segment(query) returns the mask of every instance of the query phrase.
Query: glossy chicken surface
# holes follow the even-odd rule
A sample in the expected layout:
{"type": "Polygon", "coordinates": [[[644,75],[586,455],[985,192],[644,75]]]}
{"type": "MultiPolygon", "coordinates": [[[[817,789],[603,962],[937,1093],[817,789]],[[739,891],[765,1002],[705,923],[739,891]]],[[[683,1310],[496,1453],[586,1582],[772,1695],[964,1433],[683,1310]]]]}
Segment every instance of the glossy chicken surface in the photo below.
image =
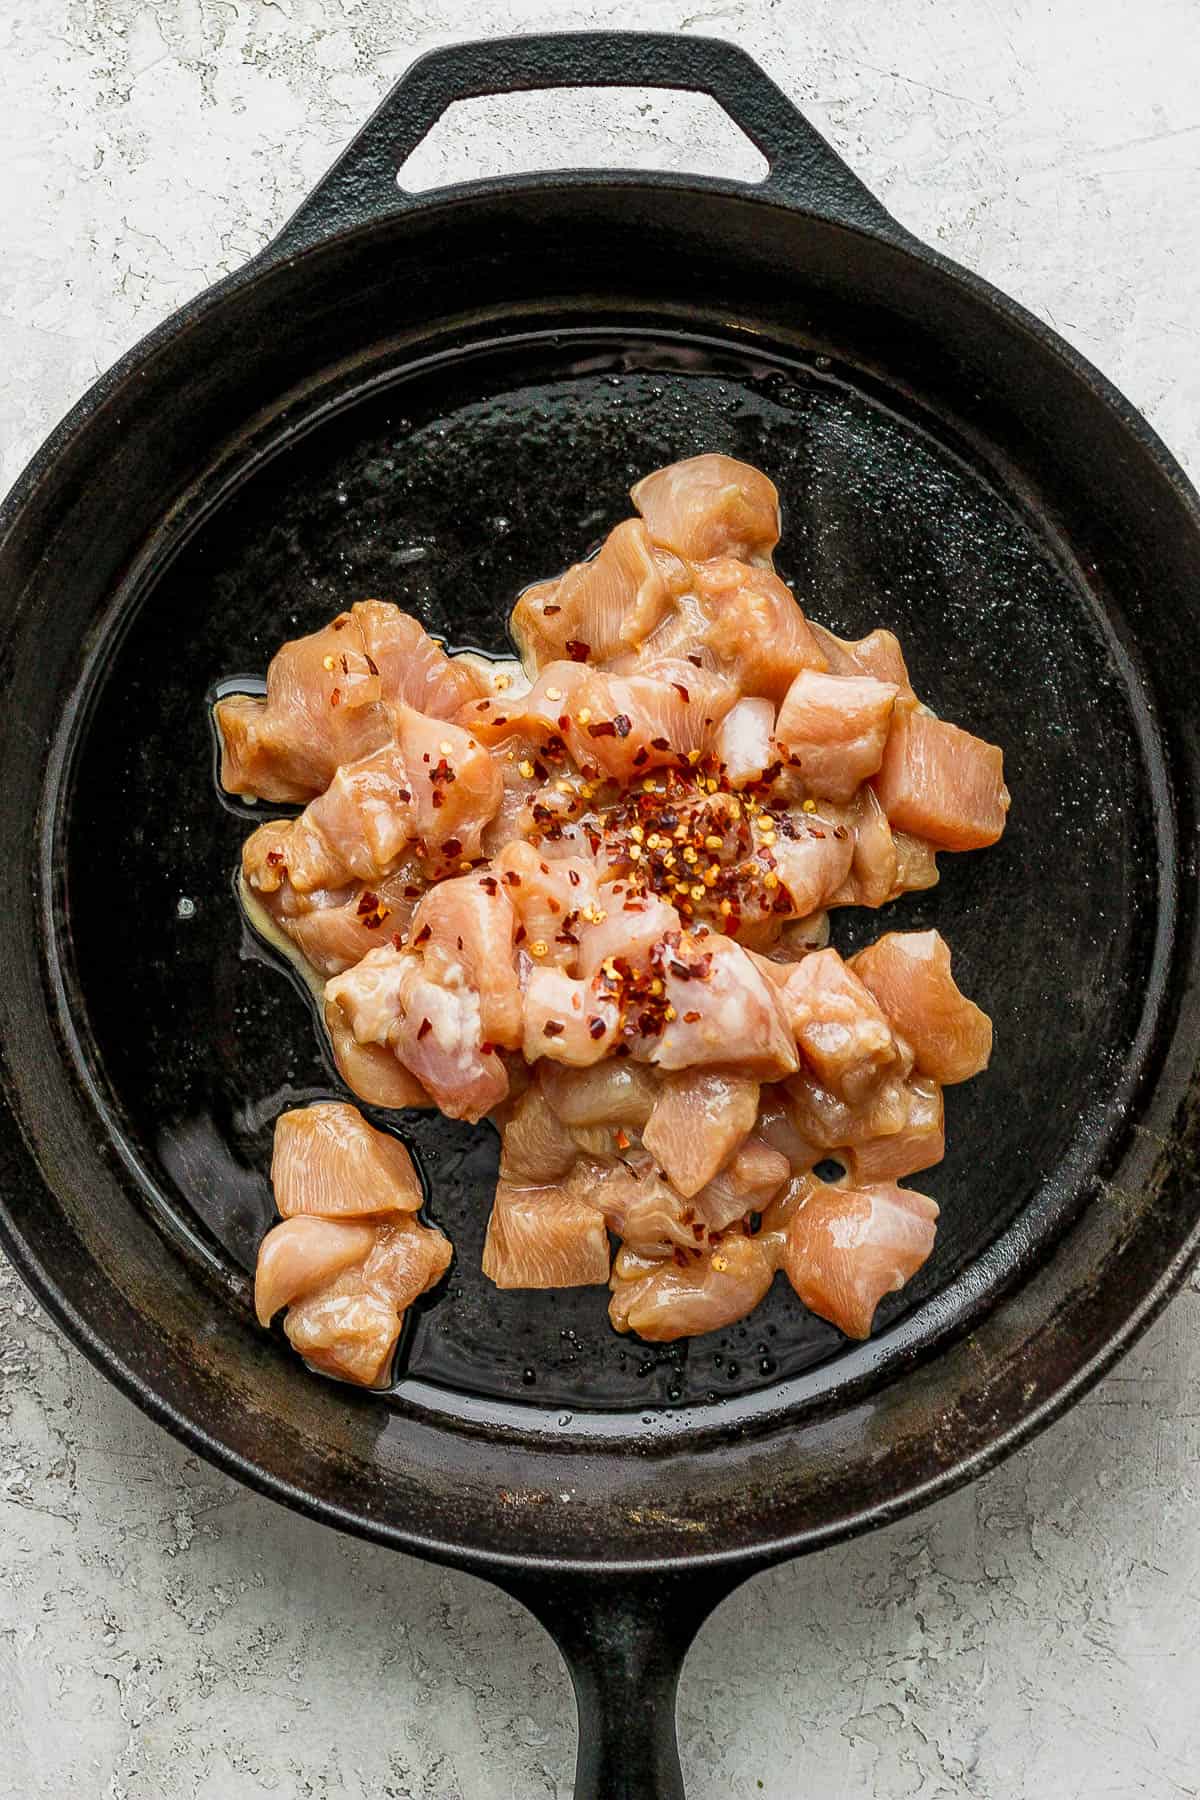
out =
{"type": "MultiPolygon", "coordinates": [[[[610,1284],[612,1325],[660,1341],[724,1327],[753,1309],[782,1270],[804,1304],[854,1337],[868,1333],[877,1304],[922,1266],[933,1245],[937,1205],[895,1183],[937,1163],[945,1151],[941,1087],[982,1071],[991,1052],[991,1022],[955,985],[948,948],[936,932],[891,932],[847,962],[828,943],[830,910],[882,904],[936,883],[938,852],[980,849],[1001,835],[1008,805],[1000,750],[937,718],[917,699],[899,642],[883,627],[855,643],[808,620],[770,561],[782,529],[777,494],[765,474],[722,455],[702,455],[649,474],[632,489],[637,516],[615,525],[593,557],[521,593],[510,621],[522,663],[450,656],[416,621],[381,600],[360,602],[315,635],[283,646],[269,667],[265,696],[227,696],[215,708],[227,791],[299,809],[263,823],[243,846],[241,889],[252,921],[286,949],[320,995],[334,1061],[350,1092],[378,1109],[434,1105],[453,1118],[495,1122],[503,1157],[482,1267],[498,1288],[610,1284]],[[811,1172],[832,1158],[846,1173],[831,1185],[811,1172]]],[[[403,1145],[344,1105],[286,1114],[277,1127],[273,1180],[282,1221],[263,1242],[257,1293],[264,1322],[286,1305],[288,1337],[312,1366],[369,1385],[386,1378],[407,1305],[445,1272],[450,1245],[416,1218],[422,1193],[403,1145]]]]}

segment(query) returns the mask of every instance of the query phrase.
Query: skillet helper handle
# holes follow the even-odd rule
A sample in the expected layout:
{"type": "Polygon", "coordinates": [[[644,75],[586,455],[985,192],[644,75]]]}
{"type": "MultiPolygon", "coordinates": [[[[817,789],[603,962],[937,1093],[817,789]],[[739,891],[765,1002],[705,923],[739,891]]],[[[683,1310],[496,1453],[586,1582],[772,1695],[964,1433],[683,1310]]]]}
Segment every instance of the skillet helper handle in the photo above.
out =
{"type": "Polygon", "coordinates": [[[634,1578],[548,1574],[503,1577],[500,1584],[534,1613],[558,1644],[572,1678],[578,1710],[578,1750],[573,1800],[686,1800],[678,1752],[675,1713],[679,1676],[688,1649],[705,1618],[747,1574],[705,1572],[634,1578]]]}
{"type": "Polygon", "coordinates": [[[449,45],[421,56],[399,80],[369,121],[283,229],[273,247],[293,250],[354,226],[401,213],[428,198],[402,191],[396,174],[451,104],[468,98],[554,88],[647,87],[697,92],[713,98],[768,160],[768,176],[757,190],[844,223],[896,236],[902,229],[759,65],[738,46],[716,38],[631,31],[600,31],[530,35],[449,45]]]}

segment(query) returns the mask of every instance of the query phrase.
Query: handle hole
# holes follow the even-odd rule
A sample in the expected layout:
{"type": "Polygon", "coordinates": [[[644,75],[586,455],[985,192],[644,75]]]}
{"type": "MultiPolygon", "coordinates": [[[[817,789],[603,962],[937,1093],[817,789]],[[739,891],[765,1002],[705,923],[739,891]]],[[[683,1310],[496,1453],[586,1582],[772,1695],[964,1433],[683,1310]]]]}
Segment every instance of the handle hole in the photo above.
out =
{"type": "Polygon", "coordinates": [[[590,167],[644,171],[669,170],[761,183],[768,173],[768,162],[716,101],[702,94],[633,87],[541,91],[482,97],[453,103],[398,171],[397,183],[406,193],[483,178],[553,169],[590,167]]]}

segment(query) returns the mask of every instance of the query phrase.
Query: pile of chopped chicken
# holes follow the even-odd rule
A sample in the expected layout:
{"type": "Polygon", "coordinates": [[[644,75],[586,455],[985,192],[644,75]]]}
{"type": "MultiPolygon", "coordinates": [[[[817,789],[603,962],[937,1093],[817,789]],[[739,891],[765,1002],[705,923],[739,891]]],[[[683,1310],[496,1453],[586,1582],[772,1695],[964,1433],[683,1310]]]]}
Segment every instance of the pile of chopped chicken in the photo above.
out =
{"type": "MultiPolygon", "coordinates": [[[[659,1341],[726,1327],[757,1306],[781,1268],[805,1305],[856,1338],[868,1335],[879,1299],[904,1285],[932,1251],[937,1205],[897,1183],[943,1157],[942,1086],[977,1074],[991,1053],[991,1022],[958,990],[937,932],[890,933],[848,961],[827,945],[829,908],[882,903],[937,882],[937,851],[982,848],[1001,836],[1009,803],[999,749],[938,718],[915,697],[897,638],[884,629],[848,643],[807,619],[770,562],[780,532],[777,491],[761,472],[721,455],[702,455],[651,474],[632,490],[639,517],[617,525],[594,557],[521,594],[511,618],[521,662],[449,654],[412,618],[380,600],[365,601],[273,658],[264,695],[226,698],[216,708],[228,792],[304,809],[262,825],[243,846],[242,895],[252,922],[291,955],[321,994],[335,1063],[351,1092],[377,1108],[424,1106],[500,1128],[503,1156],[482,1266],[499,1288],[610,1284],[613,1326],[659,1341]],[[813,1172],[832,1158],[846,1173],[832,1184],[813,1172]]],[[[445,1272],[448,1241],[413,1218],[421,1197],[407,1152],[344,1105],[320,1105],[278,1121],[273,1179],[283,1221],[264,1240],[256,1286],[261,1319],[287,1306],[286,1332],[309,1363],[355,1382],[385,1378],[406,1306],[445,1272]]]]}

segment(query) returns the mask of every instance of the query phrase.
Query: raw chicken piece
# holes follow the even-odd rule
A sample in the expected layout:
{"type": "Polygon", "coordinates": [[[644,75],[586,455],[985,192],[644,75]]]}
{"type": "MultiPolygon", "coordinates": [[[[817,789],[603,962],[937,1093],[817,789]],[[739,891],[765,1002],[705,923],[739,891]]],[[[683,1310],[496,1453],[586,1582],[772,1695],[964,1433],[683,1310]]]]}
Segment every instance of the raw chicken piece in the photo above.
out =
{"type": "Polygon", "coordinates": [[[681,922],[676,909],[653,894],[631,895],[614,887],[606,898],[604,915],[581,932],[578,966],[581,975],[591,976],[609,959],[619,956],[629,965],[639,965],[647,961],[657,945],[681,931],[681,922]]]}
{"type": "Polygon", "coordinates": [[[415,618],[390,603],[370,599],[351,607],[352,622],[361,631],[364,654],[377,668],[384,702],[401,702],[421,713],[440,720],[451,720],[466,702],[490,689],[489,670],[470,656],[448,656],[442,645],[430,636],[415,618]]]}
{"type": "Polygon", "coordinates": [[[926,890],[938,884],[937,848],[923,839],[895,829],[892,834],[896,855],[896,886],[899,893],[926,890]]]}
{"type": "Polygon", "coordinates": [[[360,632],[348,614],[316,633],[284,644],[269,664],[266,697],[235,695],[217,702],[214,712],[222,749],[221,782],[227,792],[279,802],[305,802],[323,791],[341,763],[361,759],[388,741],[392,731],[382,699],[382,684],[367,663],[360,632]]]}
{"type": "Polygon", "coordinates": [[[656,628],[671,604],[671,589],[644,522],[630,519],[614,528],[594,558],[569,568],[562,577],[526,590],[517,601],[509,622],[527,668],[534,671],[561,659],[602,664],[615,654],[640,644],[656,628]]]}
{"type": "Polygon", "coordinates": [[[737,1069],[710,1067],[688,1069],[666,1076],[642,1134],[644,1144],[679,1193],[690,1198],[713,1179],[753,1129],[758,1110],[759,1082],[737,1069]]]}
{"type": "Polygon", "coordinates": [[[585,924],[602,916],[595,864],[588,858],[569,856],[551,859],[528,843],[516,841],[509,844],[493,861],[492,874],[498,879],[522,929],[520,944],[542,947],[532,952],[543,965],[574,969],[585,924]]]}
{"type": "Polygon", "coordinates": [[[675,1018],[664,1025],[661,1035],[646,1035],[633,1049],[633,1054],[667,1071],[723,1063],[735,1063],[757,1079],[775,1079],[793,1071],[799,1065],[778,990],[756,968],[748,953],[726,936],[685,934],[677,950],[664,949],[661,965],[667,1005],[674,1009],[675,1018]]]}
{"type": "Polygon", "coordinates": [[[918,1069],[943,1084],[963,1081],[987,1068],[994,1037],[990,1018],[960,992],[952,977],[950,948],[936,931],[889,933],[857,954],[848,965],[870,990],[899,1033],[911,1044],[918,1069]]]}
{"type": "Polygon", "coordinates": [[[362,1275],[365,1286],[371,1291],[388,1299],[401,1314],[421,1295],[437,1283],[449,1268],[453,1253],[449,1239],[437,1228],[428,1226],[410,1216],[386,1223],[377,1229],[374,1244],[363,1266],[362,1275]]]}
{"type": "Polygon", "coordinates": [[[386,1380],[403,1322],[394,1305],[365,1286],[360,1268],[348,1269],[323,1288],[289,1308],[283,1327],[294,1349],[312,1368],[358,1385],[374,1387],[386,1380]]]}
{"type": "Polygon", "coordinates": [[[893,827],[926,839],[938,847],[954,850],[976,849],[994,843],[1002,834],[1011,798],[1003,780],[1003,755],[1001,749],[925,712],[898,707],[873,786],[893,827]]]}
{"type": "Polygon", "coordinates": [[[215,714],[222,743],[222,785],[230,792],[281,802],[306,801],[323,791],[340,765],[358,760],[384,745],[393,736],[389,707],[399,701],[447,718],[481,688],[479,678],[468,667],[451,660],[414,619],[387,603],[372,601],[359,604],[316,634],[286,643],[269,664],[266,697],[234,696],[216,703],[215,714]]]}
{"type": "Polygon", "coordinates": [[[776,738],[799,771],[802,780],[816,797],[844,803],[851,801],[862,782],[880,769],[898,689],[891,683],[880,682],[871,677],[825,674],[806,668],[797,675],[782,704],[776,724],[776,738]]]}
{"type": "Polygon", "coordinates": [[[845,822],[852,834],[854,848],[849,872],[843,885],[832,898],[830,904],[880,907],[905,890],[899,880],[899,868],[895,840],[885,813],[872,787],[864,785],[845,812],[845,822]]]}
{"type": "Polygon", "coordinates": [[[539,1084],[546,1101],[566,1126],[576,1128],[610,1125],[640,1131],[650,1116],[659,1087],[659,1078],[651,1068],[630,1061],[609,1059],[593,1068],[576,1070],[553,1064],[543,1064],[539,1071],[539,1084]]]}
{"type": "Polygon", "coordinates": [[[379,1043],[359,1044],[346,1016],[339,1005],[329,1003],[322,1008],[332,1053],[339,1075],[356,1097],[370,1105],[393,1109],[430,1107],[435,1103],[418,1080],[397,1059],[390,1049],[379,1043]]]}
{"type": "Polygon", "coordinates": [[[824,670],[828,661],[790,589],[772,572],[726,556],[694,565],[691,575],[706,623],[702,643],[714,655],[718,669],[732,679],[744,695],[762,696],[779,706],[794,679],[802,669],[824,670]]]}
{"type": "Polygon", "coordinates": [[[598,977],[589,981],[571,977],[559,968],[531,965],[526,972],[524,982],[524,1027],[523,1054],[529,1063],[543,1057],[582,1068],[598,1062],[612,1051],[620,1026],[620,1009],[598,977]]]}
{"type": "Polygon", "coordinates": [[[500,1288],[549,1288],[601,1284],[609,1279],[610,1253],[604,1216],[581,1195],[564,1186],[517,1187],[502,1175],[498,1184],[483,1251],[482,1271],[500,1288]]]}
{"type": "Polygon", "coordinates": [[[869,1097],[887,1074],[906,1074],[911,1063],[898,1043],[888,1019],[870,991],[833,948],[807,955],[794,969],[782,994],[791,1027],[806,1061],[823,1085],[854,1105],[869,1097]]]}
{"type": "Polygon", "coordinates": [[[797,916],[804,917],[825,907],[841,889],[851,869],[855,848],[854,832],[829,807],[810,813],[799,811],[789,816],[782,835],[778,833],[771,851],[774,872],[790,904],[789,910],[797,916]]]}
{"type": "Polygon", "coordinates": [[[887,1183],[864,1188],[831,1187],[809,1176],[809,1191],[788,1220],[781,1264],[803,1304],[853,1338],[869,1337],[876,1306],[885,1294],[899,1290],[926,1261],[933,1248],[939,1207],[928,1197],[887,1183]]]}
{"type": "Polygon", "coordinates": [[[451,1261],[452,1249],[444,1234],[407,1217],[376,1227],[373,1246],[363,1264],[349,1268],[291,1306],[283,1325],[290,1342],[311,1366],[359,1385],[375,1386],[386,1378],[408,1305],[442,1278],[451,1261]]]}
{"type": "Polygon", "coordinates": [[[781,533],[778,494],[773,484],[758,470],[727,456],[709,453],[678,462],[641,479],[632,490],[632,498],[655,543],[693,562],[726,555],[767,564],[781,533]]]}
{"type": "Polygon", "coordinates": [[[899,641],[891,631],[877,628],[860,640],[843,640],[814,622],[810,628],[821,652],[826,656],[830,673],[849,676],[865,675],[895,685],[901,694],[915,698],[899,641]]]}
{"type": "Polygon", "coordinates": [[[500,773],[488,752],[456,724],[428,719],[404,705],[392,710],[398,738],[373,754],[336,770],[325,790],[297,819],[261,827],[243,849],[243,874],[249,885],[262,894],[278,888],[286,877],[297,894],[336,889],[352,881],[374,884],[386,877],[413,843],[440,851],[457,868],[459,858],[479,855],[481,828],[499,807],[503,789],[500,773]]]}
{"type": "Polygon", "coordinates": [[[641,1256],[622,1248],[615,1259],[612,1278],[613,1298],[608,1309],[611,1322],[619,1332],[633,1331],[648,1341],[669,1341],[726,1327],[747,1315],[761,1302],[770,1286],[775,1272],[775,1244],[734,1232],[693,1252],[679,1250],[670,1260],[641,1256]]]}
{"type": "Polygon", "coordinates": [[[627,1249],[639,1255],[662,1256],[676,1249],[692,1250],[707,1237],[706,1227],[698,1221],[695,1207],[674,1189],[645,1153],[632,1149],[615,1162],[611,1157],[578,1167],[573,1181],[604,1216],[608,1228],[621,1237],[627,1249]]]}
{"type": "MultiPolygon", "coordinates": [[[[903,1131],[909,1119],[910,1101],[904,1081],[896,1076],[883,1080],[871,1095],[854,1105],[826,1089],[809,1071],[802,1071],[774,1090],[786,1108],[791,1125],[800,1140],[816,1148],[810,1162],[816,1162],[828,1151],[840,1156],[849,1148],[903,1131]]],[[[793,1162],[795,1168],[804,1166],[798,1159],[793,1162]]]]}
{"type": "Polygon", "coordinates": [[[461,981],[478,995],[480,1029],[483,1040],[511,1049],[520,1046],[523,1026],[522,997],[513,961],[516,914],[507,889],[495,873],[468,874],[444,881],[426,895],[413,915],[408,943],[421,952],[426,976],[434,981],[454,979],[450,971],[461,970],[461,981]]]}
{"type": "MultiPolygon", "coordinates": [[[[373,886],[358,884],[332,890],[319,889],[298,893],[285,872],[277,886],[256,887],[244,878],[242,900],[259,930],[264,928],[254,909],[259,908],[312,970],[328,977],[354,965],[366,952],[394,934],[405,935],[424,885],[416,863],[408,861],[373,886]]],[[[244,867],[252,873],[276,875],[265,858],[278,841],[276,821],[254,833],[243,848],[244,867]]]]}
{"type": "Polygon", "coordinates": [[[374,1223],[299,1215],[284,1219],[267,1233],[259,1246],[255,1278],[255,1308],[260,1323],[266,1327],[280,1309],[329,1282],[349,1266],[363,1264],[374,1246],[376,1234],[374,1223]]]}
{"type": "Polygon", "coordinates": [[[763,1211],[791,1175],[790,1159],[755,1134],[744,1142],[732,1156],[727,1165],[693,1197],[697,1218],[713,1233],[719,1233],[752,1211],[763,1211]]]}
{"type": "Polygon", "coordinates": [[[906,1177],[939,1163],[945,1155],[944,1110],[940,1084],[929,1077],[915,1076],[905,1085],[906,1118],[898,1131],[851,1146],[847,1155],[849,1171],[856,1187],[906,1177]]]}
{"type": "Polygon", "coordinates": [[[494,1109],[509,1091],[506,1068],[481,1030],[481,994],[469,984],[463,964],[456,961],[442,966],[435,981],[426,971],[419,951],[380,946],[353,968],[326,984],[325,1001],[340,1008],[358,1044],[386,1044],[448,1116],[475,1121],[494,1109]]]}
{"type": "Polygon", "coordinates": [[[730,710],[714,735],[713,750],[723,768],[726,781],[735,788],[760,780],[764,772],[777,757],[773,737],[775,711],[771,701],[759,698],[741,698],[730,710]]]}
{"type": "Polygon", "coordinates": [[[339,1102],[321,1102],[282,1114],[275,1127],[271,1179],[278,1210],[285,1219],[305,1213],[328,1218],[366,1216],[415,1211],[422,1205],[422,1188],[408,1151],[397,1139],[370,1126],[355,1107],[339,1102]]]}
{"type": "Polygon", "coordinates": [[[507,1118],[501,1121],[501,1174],[515,1186],[546,1185],[559,1181],[569,1173],[578,1158],[578,1146],[570,1130],[548,1104],[539,1083],[536,1079],[512,1107],[507,1118]]]}
{"type": "Polygon", "coordinates": [[[624,782],[645,775],[658,766],[674,765],[682,755],[707,748],[716,728],[738,698],[737,689],[722,677],[682,659],[661,659],[640,673],[623,678],[603,670],[586,669],[574,682],[568,710],[563,665],[551,665],[532,692],[530,706],[559,706],[554,694],[564,691],[563,710],[553,722],[567,716],[566,741],[576,761],[624,782]],[[545,699],[536,699],[541,688],[545,699]]]}

